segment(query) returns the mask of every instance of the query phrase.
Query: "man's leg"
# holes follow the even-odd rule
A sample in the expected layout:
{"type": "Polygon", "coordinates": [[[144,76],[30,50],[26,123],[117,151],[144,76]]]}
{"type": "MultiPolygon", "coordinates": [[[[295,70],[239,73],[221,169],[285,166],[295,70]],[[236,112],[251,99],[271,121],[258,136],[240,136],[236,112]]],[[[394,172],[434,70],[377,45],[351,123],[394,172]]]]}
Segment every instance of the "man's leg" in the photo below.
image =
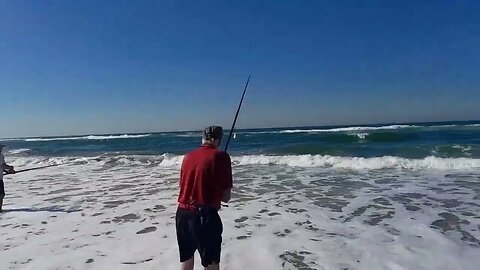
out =
{"type": "Polygon", "coordinates": [[[193,255],[191,259],[190,257],[190,259],[186,261],[181,263],[181,270],[193,270],[194,266],[194,259],[193,255]]]}
{"type": "Polygon", "coordinates": [[[194,211],[178,208],[176,214],[176,227],[177,241],[179,249],[180,260],[181,264],[181,270],[193,270],[194,266],[194,254],[196,249],[196,245],[195,240],[191,231],[191,224],[194,217],[194,211]]]}
{"type": "Polygon", "coordinates": [[[211,264],[209,265],[203,269],[207,270],[219,270],[219,264],[211,264]]]}
{"type": "Polygon", "coordinates": [[[2,212],[3,203],[3,199],[5,195],[4,183],[3,180],[0,180],[0,212],[2,212]]]}
{"type": "Polygon", "coordinates": [[[199,233],[199,245],[198,250],[205,270],[217,270],[220,268],[219,266],[221,254],[221,249],[223,226],[220,218],[216,209],[207,209],[203,213],[203,217],[206,222],[199,233]]]}
{"type": "Polygon", "coordinates": [[[4,183],[3,180],[0,180],[0,212],[2,212],[3,203],[3,199],[5,195],[4,183]]]}
{"type": "Polygon", "coordinates": [[[2,194],[0,194],[0,212],[2,212],[3,202],[4,195],[2,194]]]}

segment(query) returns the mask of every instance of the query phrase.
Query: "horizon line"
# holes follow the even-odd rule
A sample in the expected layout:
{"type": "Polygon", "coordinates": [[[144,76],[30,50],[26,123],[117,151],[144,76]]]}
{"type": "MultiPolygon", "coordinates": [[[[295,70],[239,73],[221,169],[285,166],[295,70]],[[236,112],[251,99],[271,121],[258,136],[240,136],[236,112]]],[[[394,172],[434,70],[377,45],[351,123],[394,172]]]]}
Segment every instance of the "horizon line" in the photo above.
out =
{"type": "MultiPolygon", "coordinates": [[[[423,124],[450,123],[475,122],[480,122],[480,119],[476,120],[461,120],[439,121],[430,121],[408,122],[394,122],[378,123],[380,122],[372,123],[351,124],[331,125],[317,125],[295,126],[278,126],[262,127],[240,128],[234,130],[245,130],[260,129],[276,129],[309,128],[321,128],[330,127],[335,128],[359,126],[370,126],[393,125],[423,124]]],[[[144,135],[148,134],[169,133],[194,132],[201,132],[201,130],[177,130],[173,131],[156,131],[134,132],[127,132],[105,133],[91,133],[64,135],[46,135],[13,137],[0,138],[0,141],[5,140],[19,139],[36,138],[43,138],[66,137],[68,136],[73,137],[91,136],[114,135],[144,135]]],[[[230,131],[230,129],[224,129],[224,131],[230,131]]]]}

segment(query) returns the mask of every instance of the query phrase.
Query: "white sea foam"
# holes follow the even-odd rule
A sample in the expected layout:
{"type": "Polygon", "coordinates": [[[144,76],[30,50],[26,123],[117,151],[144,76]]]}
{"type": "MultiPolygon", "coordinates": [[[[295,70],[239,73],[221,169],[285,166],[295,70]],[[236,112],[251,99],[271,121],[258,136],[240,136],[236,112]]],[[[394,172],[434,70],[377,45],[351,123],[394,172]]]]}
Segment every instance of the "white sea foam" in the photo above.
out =
{"type": "Polygon", "coordinates": [[[340,128],[322,129],[291,129],[275,131],[246,132],[248,133],[257,134],[281,134],[304,133],[313,133],[332,132],[336,132],[357,131],[380,130],[392,130],[406,128],[414,128],[420,126],[410,125],[388,125],[386,126],[381,126],[377,127],[371,126],[364,126],[344,127],[340,128]]]}
{"type": "Polygon", "coordinates": [[[196,135],[182,134],[178,134],[180,135],[176,135],[177,137],[192,138],[197,137],[198,139],[199,135],[198,134],[196,135]]]}
{"type": "MultiPolygon", "coordinates": [[[[468,158],[443,158],[431,156],[421,159],[411,159],[389,156],[367,158],[359,157],[347,157],[323,155],[285,155],[281,156],[263,155],[246,155],[242,156],[232,156],[232,163],[237,166],[256,165],[284,165],[294,167],[312,167],[335,168],[358,170],[400,169],[415,170],[422,170],[426,169],[433,170],[476,170],[480,168],[480,159],[468,158]]],[[[164,155],[160,166],[167,167],[175,166],[179,168],[184,156],[164,155]]]]}
{"type": "Polygon", "coordinates": [[[356,134],[352,134],[354,135],[358,137],[358,138],[363,140],[367,138],[366,137],[370,134],[368,133],[354,133],[356,134]]]}
{"type": "MultiPolygon", "coordinates": [[[[450,172],[397,170],[371,171],[344,171],[334,167],[284,166],[284,162],[272,162],[278,166],[251,166],[265,164],[257,161],[263,156],[233,157],[234,186],[231,203],[220,211],[224,230],[221,263],[222,269],[236,270],[245,269],[279,270],[296,269],[327,269],[390,270],[405,269],[428,270],[444,269],[475,270],[480,265],[478,233],[480,207],[478,203],[478,173],[450,172]]],[[[15,159],[41,163],[74,161],[74,163],[5,177],[7,195],[0,221],[0,269],[180,269],[175,231],[175,216],[180,156],[166,154],[162,156],[103,156],[87,158],[75,157],[28,157],[15,159]]],[[[283,157],[279,160],[310,159],[305,156],[283,157]]],[[[196,254],[196,269],[202,269],[196,254]]]]}
{"type": "MultiPolygon", "coordinates": [[[[357,126],[336,128],[324,129],[290,129],[270,131],[248,132],[243,133],[250,134],[281,134],[304,133],[312,133],[335,132],[361,131],[387,130],[392,130],[408,128],[422,128],[420,127],[429,128],[445,128],[461,126],[462,125],[458,125],[453,124],[449,125],[424,126],[414,125],[395,125],[377,126],[379,127],[373,126],[357,126]]],[[[480,126],[480,124],[471,124],[464,126],[471,127],[476,127],[480,126]]]]}
{"type": "Polygon", "coordinates": [[[17,141],[22,140],[24,139],[18,138],[0,138],[0,141],[17,141]]]}
{"type": "Polygon", "coordinates": [[[346,157],[323,155],[293,155],[279,156],[257,155],[234,157],[233,162],[239,165],[263,165],[274,164],[298,167],[328,167],[359,170],[394,169],[400,169],[421,170],[425,169],[442,170],[474,170],[480,168],[480,159],[466,158],[442,158],[430,156],[422,159],[409,159],[391,156],[375,157],[371,158],[355,157],[346,157]]]}
{"type": "Polygon", "coordinates": [[[472,150],[472,146],[470,145],[454,145],[451,147],[455,149],[459,149],[463,152],[468,152],[472,150]]]}
{"type": "Polygon", "coordinates": [[[428,127],[437,128],[445,128],[452,127],[456,127],[459,125],[450,124],[452,125],[440,125],[430,126],[428,127]]]}
{"type": "Polygon", "coordinates": [[[188,138],[192,137],[197,138],[201,138],[202,134],[202,132],[200,131],[177,131],[173,132],[168,132],[156,133],[155,135],[159,136],[176,137],[181,137],[188,138]]]}
{"type": "Polygon", "coordinates": [[[133,135],[125,134],[123,135],[107,135],[103,136],[99,135],[92,135],[76,137],[66,137],[44,138],[29,138],[23,140],[30,142],[45,141],[51,141],[72,140],[101,140],[122,139],[126,139],[141,138],[150,136],[152,134],[135,134],[133,135]]]}
{"type": "Polygon", "coordinates": [[[13,154],[14,155],[19,154],[26,153],[31,151],[31,149],[25,148],[21,149],[16,149],[8,151],[9,154],[13,154]]]}
{"type": "MultiPolygon", "coordinates": [[[[410,170],[476,170],[480,169],[480,159],[470,158],[443,158],[431,156],[421,159],[410,159],[392,156],[374,157],[370,158],[358,157],[350,157],[323,155],[244,155],[240,156],[232,156],[232,163],[236,166],[263,165],[283,165],[292,167],[315,168],[333,168],[357,170],[403,169],[410,170]]],[[[12,165],[19,167],[40,166],[56,164],[95,164],[115,166],[136,165],[157,165],[161,167],[167,167],[179,168],[183,159],[183,155],[177,155],[165,154],[163,155],[125,155],[109,156],[87,157],[35,157],[31,156],[10,158],[12,165]]]]}

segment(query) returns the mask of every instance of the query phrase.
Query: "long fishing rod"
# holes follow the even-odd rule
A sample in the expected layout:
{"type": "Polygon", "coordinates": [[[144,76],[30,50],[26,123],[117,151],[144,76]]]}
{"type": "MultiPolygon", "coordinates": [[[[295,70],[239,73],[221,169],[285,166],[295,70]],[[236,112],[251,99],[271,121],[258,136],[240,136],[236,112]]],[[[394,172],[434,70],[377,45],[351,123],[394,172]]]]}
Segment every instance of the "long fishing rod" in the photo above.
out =
{"type": "Polygon", "coordinates": [[[244,97],[245,94],[249,83],[250,78],[250,74],[249,76],[246,83],[241,99],[235,116],[232,126],[230,130],[230,133],[225,147],[225,151],[226,153],[234,130],[237,119],[240,109],[241,108],[244,97]]]}
{"type": "MultiPolygon", "coordinates": [[[[29,171],[41,169],[57,166],[69,164],[67,163],[64,163],[60,164],[48,165],[44,166],[31,168],[19,170],[17,172],[16,170],[14,174],[16,174],[29,171]]],[[[3,175],[6,175],[11,174],[13,173],[5,173],[4,171],[3,175]]]]}

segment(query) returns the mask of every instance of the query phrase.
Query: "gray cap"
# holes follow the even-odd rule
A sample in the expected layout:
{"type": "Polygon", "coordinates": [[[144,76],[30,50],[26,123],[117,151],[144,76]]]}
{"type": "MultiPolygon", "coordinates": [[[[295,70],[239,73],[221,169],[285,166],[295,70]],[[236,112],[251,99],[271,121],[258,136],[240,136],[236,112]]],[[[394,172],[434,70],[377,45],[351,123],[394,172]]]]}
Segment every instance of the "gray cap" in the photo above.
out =
{"type": "Polygon", "coordinates": [[[223,135],[223,128],[220,126],[210,126],[206,128],[205,128],[203,132],[203,139],[210,140],[221,139],[223,135]]]}

